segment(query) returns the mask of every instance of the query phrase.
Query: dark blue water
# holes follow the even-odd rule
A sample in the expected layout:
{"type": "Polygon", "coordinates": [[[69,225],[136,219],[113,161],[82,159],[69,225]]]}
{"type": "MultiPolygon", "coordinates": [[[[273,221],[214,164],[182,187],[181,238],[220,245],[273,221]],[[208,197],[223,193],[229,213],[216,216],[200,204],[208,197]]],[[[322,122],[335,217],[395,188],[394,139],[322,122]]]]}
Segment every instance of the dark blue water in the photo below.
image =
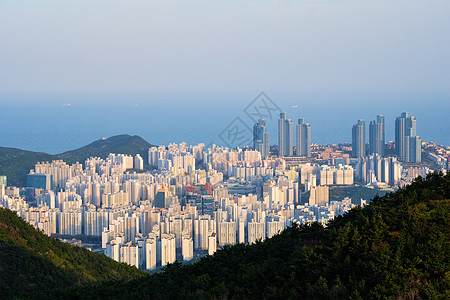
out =
{"type": "MultiPolygon", "coordinates": [[[[61,105],[66,101],[38,101],[33,103],[5,101],[0,102],[0,146],[12,147],[55,154],[84,146],[99,138],[122,134],[139,135],[151,143],[158,145],[184,141],[189,144],[204,143],[226,144],[219,134],[237,117],[251,129],[253,123],[243,110],[254,99],[248,95],[239,100],[214,97],[214,100],[184,101],[180,99],[173,101],[167,99],[147,101],[132,99],[92,101],[74,101],[70,107],[61,105]]],[[[394,119],[403,111],[408,111],[417,118],[417,132],[424,141],[434,141],[440,144],[450,145],[449,119],[450,105],[445,100],[433,101],[423,101],[419,98],[412,101],[379,101],[368,96],[362,99],[336,100],[313,98],[298,100],[279,94],[275,104],[288,113],[288,117],[294,119],[294,125],[298,117],[305,117],[312,127],[312,142],[321,144],[351,142],[351,128],[357,119],[364,118],[367,124],[379,114],[386,115],[386,140],[394,140],[394,119]]],[[[276,118],[267,121],[271,144],[277,144],[277,122],[276,118]]]]}

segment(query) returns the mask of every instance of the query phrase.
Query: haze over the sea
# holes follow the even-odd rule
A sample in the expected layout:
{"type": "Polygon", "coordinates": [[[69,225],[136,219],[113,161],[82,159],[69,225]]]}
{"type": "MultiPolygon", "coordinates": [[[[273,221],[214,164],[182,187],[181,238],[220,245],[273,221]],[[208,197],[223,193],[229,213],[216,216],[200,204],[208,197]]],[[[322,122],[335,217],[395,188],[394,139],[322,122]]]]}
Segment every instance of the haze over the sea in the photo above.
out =
{"type": "MultiPolygon", "coordinates": [[[[162,97],[146,100],[142,98],[124,97],[122,103],[114,102],[110,104],[106,102],[93,104],[86,102],[65,106],[71,102],[66,97],[67,103],[48,104],[31,103],[27,105],[2,105],[3,116],[0,120],[0,128],[4,129],[1,134],[0,145],[56,154],[83,146],[102,137],[107,137],[119,134],[139,135],[151,143],[158,145],[185,141],[189,144],[204,143],[225,144],[219,135],[237,116],[251,129],[253,123],[243,111],[256,95],[246,93],[242,95],[214,95],[202,98],[179,97],[179,101],[171,100],[162,97]]],[[[274,92],[270,98],[296,122],[296,118],[305,117],[312,127],[312,142],[322,144],[351,142],[351,126],[361,117],[368,122],[376,118],[376,114],[384,114],[386,118],[386,137],[388,141],[394,139],[394,120],[403,111],[408,111],[417,118],[417,132],[424,141],[434,141],[439,144],[450,145],[450,133],[448,129],[448,114],[450,105],[426,100],[406,102],[395,99],[386,99],[377,101],[377,97],[369,95],[352,103],[346,98],[328,96],[316,97],[302,97],[276,96],[274,92]]],[[[268,124],[270,136],[270,144],[278,144],[276,115],[268,124]]]]}

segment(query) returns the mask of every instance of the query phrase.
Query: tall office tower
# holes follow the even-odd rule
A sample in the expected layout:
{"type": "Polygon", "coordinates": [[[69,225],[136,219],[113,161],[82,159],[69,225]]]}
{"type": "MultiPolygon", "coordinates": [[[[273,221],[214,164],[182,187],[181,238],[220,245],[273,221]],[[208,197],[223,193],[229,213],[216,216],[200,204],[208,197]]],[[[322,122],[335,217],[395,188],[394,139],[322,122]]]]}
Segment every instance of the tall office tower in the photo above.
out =
{"type": "Polygon", "coordinates": [[[416,135],[416,119],[414,116],[410,116],[408,112],[403,112],[400,117],[397,117],[395,123],[395,143],[396,151],[400,161],[409,162],[421,162],[421,141],[420,137],[416,135]]]}
{"type": "Polygon", "coordinates": [[[362,157],[365,155],[365,120],[358,120],[357,124],[354,124],[352,130],[352,156],[357,158],[362,157]]]}
{"type": "Polygon", "coordinates": [[[310,157],[311,155],[311,128],[309,123],[306,123],[304,118],[300,118],[302,119],[298,119],[298,123],[296,126],[296,156],[303,156],[310,157]]]}
{"type": "Polygon", "coordinates": [[[292,156],[293,154],[293,123],[291,119],[287,119],[287,113],[280,113],[280,119],[278,120],[278,124],[279,156],[292,156]]]}
{"type": "Polygon", "coordinates": [[[370,121],[369,126],[369,150],[370,154],[377,154],[381,156],[382,158],[384,155],[384,150],[385,146],[384,135],[385,130],[384,127],[384,116],[382,115],[378,115],[377,117],[377,121],[370,121]]]}
{"type": "Polygon", "coordinates": [[[260,152],[263,159],[264,158],[269,155],[269,134],[266,130],[266,122],[264,119],[260,119],[257,123],[254,124],[253,131],[253,139],[254,149],[260,152]]]}

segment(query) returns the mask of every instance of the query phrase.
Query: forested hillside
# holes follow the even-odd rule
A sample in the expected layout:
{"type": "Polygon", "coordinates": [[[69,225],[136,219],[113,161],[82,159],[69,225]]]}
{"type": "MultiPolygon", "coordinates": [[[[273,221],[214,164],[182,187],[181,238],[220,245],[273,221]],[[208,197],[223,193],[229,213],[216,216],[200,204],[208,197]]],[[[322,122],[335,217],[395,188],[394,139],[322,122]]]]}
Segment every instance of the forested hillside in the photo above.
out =
{"type": "Polygon", "coordinates": [[[52,155],[45,153],[29,151],[14,148],[0,147],[0,175],[6,175],[8,180],[8,185],[22,187],[26,186],[26,176],[34,167],[37,162],[57,160],[61,159],[70,164],[77,162],[83,163],[88,157],[100,157],[104,159],[111,153],[133,155],[140,154],[144,161],[144,165],[148,165],[148,149],[153,146],[139,136],[119,135],[104,139],[97,140],[86,146],[73,150],[68,151],[60,154],[52,155]]]}
{"type": "Polygon", "coordinates": [[[11,298],[28,298],[41,294],[43,298],[48,292],[57,289],[66,288],[72,286],[78,287],[89,282],[110,281],[123,283],[131,279],[147,275],[146,273],[130,266],[116,262],[104,255],[94,253],[86,249],[68,244],[47,236],[34,228],[10,210],[0,208],[0,299],[11,298]]]}

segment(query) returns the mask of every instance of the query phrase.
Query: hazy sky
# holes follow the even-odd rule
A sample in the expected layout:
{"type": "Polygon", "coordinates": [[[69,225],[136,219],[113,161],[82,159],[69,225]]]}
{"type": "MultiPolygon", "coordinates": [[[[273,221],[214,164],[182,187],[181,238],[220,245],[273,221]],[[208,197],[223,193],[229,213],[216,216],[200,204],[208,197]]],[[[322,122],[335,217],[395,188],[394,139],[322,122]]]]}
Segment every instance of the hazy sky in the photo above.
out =
{"type": "MultiPolygon", "coordinates": [[[[32,138],[45,145],[59,141],[58,135],[78,134],[77,145],[81,146],[95,138],[121,133],[140,134],[157,144],[181,140],[186,136],[194,143],[218,134],[236,115],[245,118],[241,110],[261,92],[265,91],[291,118],[306,117],[313,127],[313,142],[334,143],[351,140],[351,125],[361,118],[372,120],[379,114],[386,114],[387,137],[393,138],[393,120],[403,111],[410,111],[418,120],[418,133],[425,139],[450,144],[448,121],[450,109],[450,0],[357,0],[309,1],[179,0],[147,1],[137,0],[75,0],[0,0],[0,110],[9,115],[0,124],[14,131],[0,134],[0,145],[34,148],[32,138]],[[83,130],[73,133],[79,126],[67,127],[47,113],[40,113],[31,105],[60,107],[67,103],[72,104],[71,122],[86,122],[83,111],[91,106],[94,110],[83,130]],[[128,106],[126,120],[133,120],[132,106],[142,113],[136,124],[127,122],[128,127],[117,126],[118,119],[109,117],[102,108],[105,104],[110,108],[128,106]],[[194,138],[191,133],[199,130],[208,130],[194,138]],[[17,104],[22,108],[18,110],[7,108],[17,104]],[[46,127],[41,125],[45,115],[46,127]]],[[[271,143],[276,143],[276,122],[272,129],[271,143]]],[[[67,136],[68,141],[76,141],[75,137],[67,136]]]]}
{"type": "Polygon", "coordinates": [[[95,0],[81,1],[1,0],[0,5],[0,92],[3,96],[2,101],[12,98],[3,95],[109,95],[168,95],[176,97],[185,93],[190,97],[209,98],[219,93],[254,96],[260,91],[297,96],[304,94],[351,94],[355,95],[367,93],[412,95],[417,94],[438,98],[448,98],[450,91],[450,1],[417,0],[333,1],[233,1],[180,1],[176,0],[152,1],[101,1],[95,0]]]}

